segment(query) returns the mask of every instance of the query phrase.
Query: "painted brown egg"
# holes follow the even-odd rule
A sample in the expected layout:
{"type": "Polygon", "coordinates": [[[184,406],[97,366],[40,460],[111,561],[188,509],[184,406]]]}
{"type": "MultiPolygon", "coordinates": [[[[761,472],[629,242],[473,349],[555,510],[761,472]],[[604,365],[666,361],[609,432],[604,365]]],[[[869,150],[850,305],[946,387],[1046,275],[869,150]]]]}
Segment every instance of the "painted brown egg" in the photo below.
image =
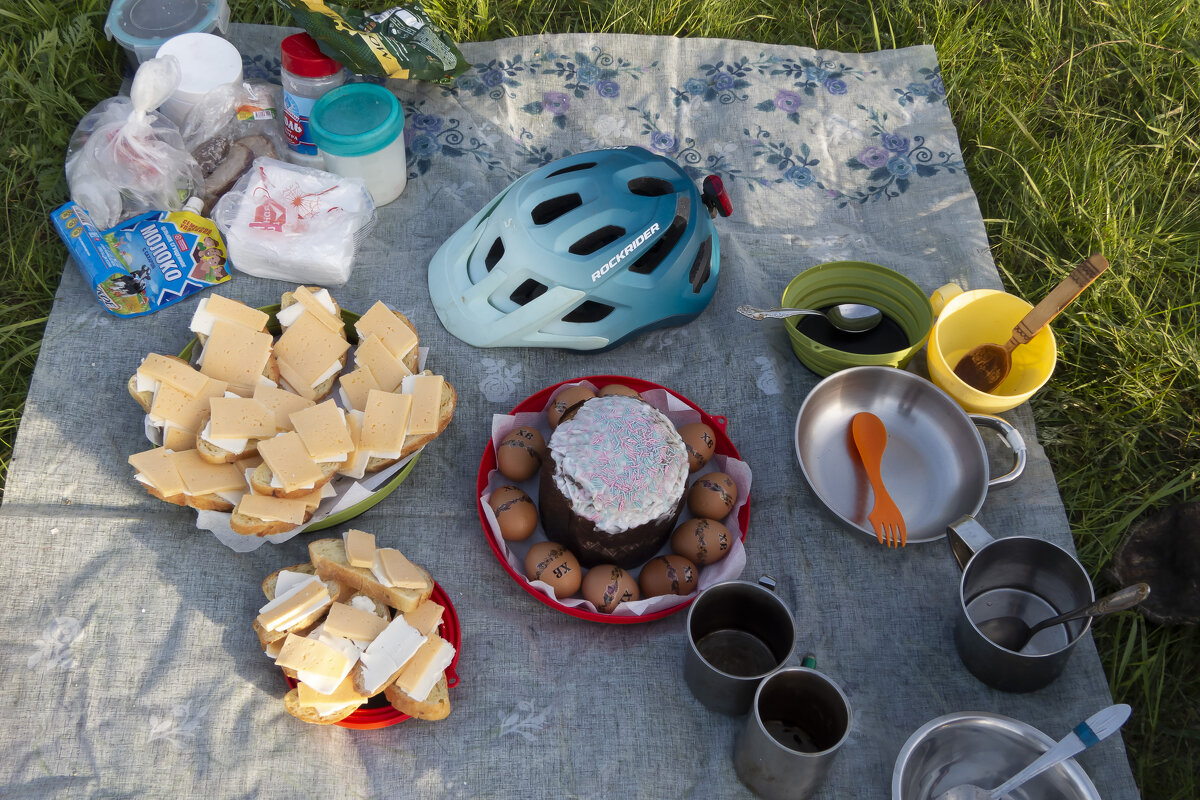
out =
{"type": "Polygon", "coordinates": [[[640,399],[640,394],[631,388],[623,384],[613,383],[605,386],[599,389],[597,396],[611,396],[613,395],[626,396],[640,399]]]}
{"type": "Polygon", "coordinates": [[[489,504],[496,516],[502,537],[508,541],[522,541],[528,538],[536,529],[538,521],[537,509],[531,498],[520,488],[513,486],[503,486],[494,491],[489,500],[489,504]]]}
{"type": "Polygon", "coordinates": [[[721,522],[697,517],[682,524],[671,534],[670,546],[673,551],[691,561],[699,567],[703,567],[720,560],[729,553],[733,543],[733,534],[721,522]]]}
{"type": "Polygon", "coordinates": [[[689,462],[689,471],[694,473],[706,465],[711,458],[715,449],[716,440],[713,429],[705,423],[698,422],[679,427],[678,432],[684,443],[687,451],[689,462]]]}
{"type": "Polygon", "coordinates": [[[576,557],[562,545],[552,542],[539,542],[531,548],[525,559],[525,574],[530,581],[539,580],[551,586],[557,598],[565,598],[574,594],[579,590],[583,577],[583,571],[576,557]]]}
{"type": "Polygon", "coordinates": [[[641,598],[637,582],[630,573],[619,567],[610,564],[592,567],[584,577],[582,588],[583,597],[590,602],[602,613],[611,613],[621,602],[632,602],[641,598]]]}
{"type": "Polygon", "coordinates": [[[564,388],[554,397],[546,411],[548,421],[552,429],[558,425],[564,413],[570,408],[576,404],[596,396],[595,392],[583,384],[564,388]]]}
{"type": "Polygon", "coordinates": [[[546,454],[546,444],[542,435],[537,429],[530,427],[518,427],[503,438],[497,451],[497,468],[507,479],[520,482],[527,480],[537,473],[546,454]]]}
{"type": "Polygon", "coordinates": [[[711,472],[698,477],[688,492],[688,508],[694,516],[721,521],[729,514],[737,500],[737,486],[727,474],[719,472],[711,472]]]}
{"type": "Polygon", "coordinates": [[[653,558],[643,566],[639,579],[639,587],[643,597],[651,597],[671,594],[676,595],[687,595],[695,590],[699,576],[697,567],[689,560],[681,555],[673,554],[653,558]]]}

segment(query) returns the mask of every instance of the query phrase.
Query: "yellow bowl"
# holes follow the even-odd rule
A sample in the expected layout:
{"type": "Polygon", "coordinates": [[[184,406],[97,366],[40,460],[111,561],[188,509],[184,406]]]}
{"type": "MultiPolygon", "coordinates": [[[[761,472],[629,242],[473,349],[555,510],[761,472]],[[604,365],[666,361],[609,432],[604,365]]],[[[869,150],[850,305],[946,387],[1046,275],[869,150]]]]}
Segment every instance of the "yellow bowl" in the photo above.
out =
{"type": "Polygon", "coordinates": [[[1002,344],[1010,338],[1013,327],[1033,308],[1024,299],[997,290],[982,289],[963,292],[948,300],[934,323],[928,340],[927,363],[931,379],[967,411],[973,413],[997,413],[1011,409],[1028,399],[1050,379],[1056,363],[1056,343],[1051,329],[1047,326],[1028,343],[1019,346],[1011,352],[1012,368],[1003,382],[991,393],[980,392],[960,380],[952,371],[960,358],[976,345],[988,342],[1002,344]]]}

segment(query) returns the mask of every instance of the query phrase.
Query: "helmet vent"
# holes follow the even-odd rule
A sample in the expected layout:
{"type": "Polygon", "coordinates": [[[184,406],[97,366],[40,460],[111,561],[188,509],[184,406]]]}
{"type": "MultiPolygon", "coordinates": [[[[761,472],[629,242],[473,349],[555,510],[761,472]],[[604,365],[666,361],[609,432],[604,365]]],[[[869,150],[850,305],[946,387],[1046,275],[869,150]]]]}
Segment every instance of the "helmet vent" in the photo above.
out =
{"type": "Polygon", "coordinates": [[[584,236],[569,247],[569,252],[575,255],[589,255],[625,236],[626,232],[624,228],[612,225],[608,225],[584,236]]]}
{"type": "Polygon", "coordinates": [[[673,250],[687,228],[687,217],[677,216],[662,236],[642,255],[629,268],[629,272],[641,274],[651,274],[673,250]]]}
{"type": "Polygon", "coordinates": [[[530,302],[543,294],[547,291],[547,286],[539,282],[532,279],[526,279],[510,296],[510,300],[515,303],[522,306],[530,302]]]}
{"type": "Polygon", "coordinates": [[[630,192],[636,195],[650,197],[662,196],[675,193],[675,185],[664,179],[655,177],[643,176],[632,179],[628,183],[628,188],[630,192]]]}
{"type": "Polygon", "coordinates": [[[485,268],[490,272],[504,255],[505,250],[503,242],[501,238],[497,237],[488,252],[484,260],[485,268]]]}
{"type": "Polygon", "coordinates": [[[708,281],[711,273],[711,261],[712,239],[711,234],[701,245],[691,268],[689,279],[694,293],[699,293],[704,284],[708,281]]]}
{"type": "Polygon", "coordinates": [[[539,204],[532,210],[531,215],[532,220],[535,225],[542,225],[550,223],[570,211],[582,205],[582,199],[578,192],[546,200],[539,204]]]}
{"type": "Polygon", "coordinates": [[[596,166],[596,162],[586,162],[568,166],[555,171],[546,176],[546,179],[573,172],[588,169],[596,166]]]}
{"type": "Polygon", "coordinates": [[[612,306],[588,300],[563,317],[563,322],[576,323],[592,323],[597,322],[605,318],[614,310],[612,306]]]}

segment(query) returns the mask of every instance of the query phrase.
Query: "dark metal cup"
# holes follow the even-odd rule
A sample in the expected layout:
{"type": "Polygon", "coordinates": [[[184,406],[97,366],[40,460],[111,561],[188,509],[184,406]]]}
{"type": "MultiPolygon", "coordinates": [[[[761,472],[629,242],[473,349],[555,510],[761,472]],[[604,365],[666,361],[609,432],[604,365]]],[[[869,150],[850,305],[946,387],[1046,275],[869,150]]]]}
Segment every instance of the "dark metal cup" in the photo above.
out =
{"type": "Polygon", "coordinates": [[[792,653],[796,640],[794,620],[788,608],[774,593],[774,581],[764,575],[758,583],[731,581],[715,584],[701,593],[690,607],[687,618],[688,647],[685,654],[684,679],[695,697],[709,709],[732,716],[744,714],[749,708],[760,681],[786,661],[792,653]]]}
{"type": "Polygon", "coordinates": [[[995,689],[1017,693],[1031,692],[1049,685],[1062,673],[1077,641],[1090,629],[1091,617],[1043,629],[1018,653],[990,640],[979,626],[996,617],[1017,616],[1030,626],[1094,601],[1094,592],[1089,576],[1077,560],[1065,550],[1045,540],[1022,536],[994,539],[973,517],[965,516],[948,527],[948,541],[962,571],[959,595],[960,606],[954,633],[956,648],[963,663],[974,676],[995,689]]]}

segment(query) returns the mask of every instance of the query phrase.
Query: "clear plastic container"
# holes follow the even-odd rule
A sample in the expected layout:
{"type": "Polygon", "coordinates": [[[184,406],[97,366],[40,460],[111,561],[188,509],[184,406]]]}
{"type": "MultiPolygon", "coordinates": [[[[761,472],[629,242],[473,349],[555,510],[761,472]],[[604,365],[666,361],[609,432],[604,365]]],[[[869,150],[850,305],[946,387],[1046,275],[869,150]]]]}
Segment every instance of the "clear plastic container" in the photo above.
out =
{"type": "Polygon", "coordinates": [[[403,134],[404,122],[403,111],[395,95],[383,86],[367,83],[352,83],[326,93],[315,105],[312,112],[311,127],[314,138],[324,157],[326,170],[342,176],[364,179],[377,208],[394,200],[403,192],[407,177],[406,154],[403,134]]]}
{"type": "Polygon", "coordinates": [[[134,68],[155,56],[160,46],[170,38],[184,33],[228,31],[230,12],[227,0],[113,0],[104,27],[107,38],[116,40],[125,50],[130,65],[134,68]]]}
{"type": "Polygon", "coordinates": [[[326,164],[311,135],[309,120],[314,105],[323,95],[345,83],[348,73],[339,62],[321,52],[315,39],[305,32],[286,37],[281,44],[281,80],[283,87],[284,113],[284,131],[288,147],[287,158],[291,163],[324,170],[326,164]]]}
{"type": "Polygon", "coordinates": [[[173,55],[178,59],[181,73],[180,84],[159,109],[182,129],[190,111],[203,101],[209,92],[223,86],[238,86],[242,81],[243,76],[241,55],[234,45],[217,35],[206,33],[187,33],[170,38],[158,49],[157,56],[173,55]]]}

